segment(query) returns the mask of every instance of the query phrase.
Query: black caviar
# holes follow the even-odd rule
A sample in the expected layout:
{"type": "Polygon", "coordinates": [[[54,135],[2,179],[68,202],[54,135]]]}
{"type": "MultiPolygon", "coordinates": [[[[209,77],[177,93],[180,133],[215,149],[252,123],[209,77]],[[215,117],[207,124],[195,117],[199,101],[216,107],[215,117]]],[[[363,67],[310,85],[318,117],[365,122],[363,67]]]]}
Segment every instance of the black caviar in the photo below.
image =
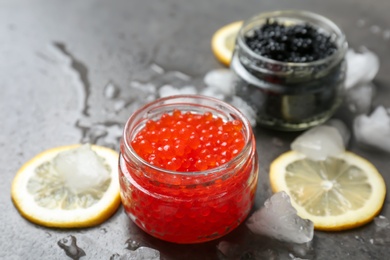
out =
{"type": "Polygon", "coordinates": [[[251,34],[245,35],[245,42],[249,47],[250,49],[266,58],[284,62],[296,62],[298,63],[316,61],[327,57],[333,54],[338,49],[329,36],[325,35],[309,24],[299,24],[287,26],[276,21],[272,22],[268,19],[267,19],[265,24],[258,28],[253,30],[251,34]]]}

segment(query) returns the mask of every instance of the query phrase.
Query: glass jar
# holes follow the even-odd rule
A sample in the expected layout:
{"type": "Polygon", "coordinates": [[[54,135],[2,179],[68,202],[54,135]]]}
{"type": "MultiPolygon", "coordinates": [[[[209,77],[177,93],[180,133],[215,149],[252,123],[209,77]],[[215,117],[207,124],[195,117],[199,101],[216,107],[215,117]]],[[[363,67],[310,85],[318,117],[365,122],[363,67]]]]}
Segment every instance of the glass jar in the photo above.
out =
{"type": "Polygon", "coordinates": [[[237,76],[236,89],[236,94],[245,100],[256,112],[258,124],[280,130],[302,130],[322,123],[332,116],[342,101],[346,69],[345,56],[348,46],[345,36],[338,26],[328,19],[320,15],[304,11],[275,11],[277,12],[264,13],[254,17],[245,22],[241,28],[237,37],[235,49],[231,64],[231,68],[237,76]],[[308,62],[283,62],[269,59],[251,50],[245,41],[245,37],[249,35],[266,23],[277,22],[286,26],[301,24],[308,24],[314,27],[320,33],[329,37],[336,47],[336,51],[330,56],[319,60],[308,62]]]}
{"type": "Polygon", "coordinates": [[[121,193],[121,198],[126,212],[136,225],[151,235],[164,240],[177,243],[198,243],[218,238],[226,234],[235,228],[245,219],[253,205],[258,175],[258,160],[254,136],[250,124],[240,111],[228,104],[220,100],[208,97],[195,95],[182,95],[159,99],[141,108],[130,116],[126,124],[121,142],[121,152],[119,162],[119,169],[121,193]],[[198,114],[209,112],[225,121],[240,120],[243,125],[242,131],[245,141],[244,147],[238,155],[228,162],[217,167],[203,171],[193,172],[179,172],[166,170],[155,166],[142,159],[131,146],[131,142],[136,135],[145,125],[148,120],[157,120],[165,113],[171,113],[176,110],[198,114]]]}

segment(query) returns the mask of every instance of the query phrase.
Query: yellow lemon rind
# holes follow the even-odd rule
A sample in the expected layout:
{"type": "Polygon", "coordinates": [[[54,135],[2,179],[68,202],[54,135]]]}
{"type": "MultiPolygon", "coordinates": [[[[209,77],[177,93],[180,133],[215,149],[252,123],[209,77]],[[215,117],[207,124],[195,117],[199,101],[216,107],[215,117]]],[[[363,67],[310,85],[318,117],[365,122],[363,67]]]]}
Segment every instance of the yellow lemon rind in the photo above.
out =
{"type": "Polygon", "coordinates": [[[349,162],[353,163],[365,172],[369,172],[368,177],[374,188],[372,195],[364,206],[357,210],[349,211],[344,214],[336,216],[314,216],[308,212],[305,208],[300,206],[297,202],[294,201],[284,180],[284,171],[287,165],[297,160],[305,158],[307,156],[294,151],[288,151],[277,158],[270,164],[270,182],[273,193],[284,191],[290,195],[291,203],[296,210],[299,216],[305,219],[310,219],[314,224],[314,228],[318,230],[329,231],[340,231],[358,227],[368,223],[373,220],[373,218],[379,214],[383,206],[386,195],[386,186],[383,178],[374,165],[365,159],[351,152],[346,152],[338,157],[349,162]]]}
{"type": "Polygon", "coordinates": [[[33,223],[48,227],[67,228],[79,228],[95,226],[102,223],[115,213],[120,204],[119,183],[117,171],[118,167],[117,164],[119,156],[117,152],[105,147],[94,145],[91,146],[94,151],[105,159],[113,171],[111,175],[112,180],[102,199],[92,206],[86,209],[65,210],[59,209],[47,209],[40,206],[35,202],[32,195],[27,192],[27,183],[29,179],[33,174],[35,168],[44,162],[53,159],[59,153],[63,151],[75,148],[82,144],[75,144],[53,148],[40,153],[23,165],[16,174],[12,183],[11,196],[13,203],[22,216],[33,223]]]}
{"type": "Polygon", "coordinates": [[[233,52],[233,49],[229,49],[226,45],[226,41],[231,37],[235,38],[237,34],[243,23],[243,21],[237,21],[226,25],[215,32],[213,36],[211,41],[211,45],[212,51],[217,59],[219,61],[226,66],[229,66],[230,64],[233,52]]]}

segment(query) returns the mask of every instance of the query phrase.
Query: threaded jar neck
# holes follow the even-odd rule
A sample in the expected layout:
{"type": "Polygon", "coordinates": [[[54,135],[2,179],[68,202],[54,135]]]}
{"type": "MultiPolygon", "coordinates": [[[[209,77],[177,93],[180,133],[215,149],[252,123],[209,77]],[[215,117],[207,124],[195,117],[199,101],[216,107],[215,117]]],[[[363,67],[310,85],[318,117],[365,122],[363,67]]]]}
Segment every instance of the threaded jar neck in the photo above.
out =
{"type": "Polygon", "coordinates": [[[318,78],[325,74],[343,60],[348,47],[345,35],[339,27],[333,22],[327,18],[311,12],[291,10],[263,13],[252,18],[245,22],[241,28],[238,35],[235,51],[240,63],[247,69],[252,72],[273,75],[281,77],[293,76],[296,77],[306,77],[309,75],[314,78],[318,78]],[[333,54],[322,59],[309,62],[286,62],[274,60],[263,56],[250,48],[245,41],[246,36],[268,22],[276,22],[288,26],[300,24],[308,24],[312,26],[322,34],[329,36],[332,42],[336,45],[337,49],[333,54]]]}

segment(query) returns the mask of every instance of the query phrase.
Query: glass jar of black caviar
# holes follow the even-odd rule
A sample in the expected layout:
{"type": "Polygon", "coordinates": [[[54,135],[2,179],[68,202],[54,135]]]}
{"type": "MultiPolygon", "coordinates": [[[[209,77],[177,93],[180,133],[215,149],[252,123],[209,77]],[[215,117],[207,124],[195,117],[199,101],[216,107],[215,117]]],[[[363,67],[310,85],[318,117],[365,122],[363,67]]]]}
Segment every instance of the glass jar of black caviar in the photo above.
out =
{"type": "Polygon", "coordinates": [[[245,100],[255,111],[257,115],[257,121],[261,125],[280,130],[302,130],[319,124],[330,118],[342,101],[346,68],[344,59],[348,46],[345,36],[336,24],[324,17],[310,12],[302,11],[276,11],[255,16],[244,23],[237,37],[235,49],[230,68],[237,74],[236,94],[245,100]]]}

